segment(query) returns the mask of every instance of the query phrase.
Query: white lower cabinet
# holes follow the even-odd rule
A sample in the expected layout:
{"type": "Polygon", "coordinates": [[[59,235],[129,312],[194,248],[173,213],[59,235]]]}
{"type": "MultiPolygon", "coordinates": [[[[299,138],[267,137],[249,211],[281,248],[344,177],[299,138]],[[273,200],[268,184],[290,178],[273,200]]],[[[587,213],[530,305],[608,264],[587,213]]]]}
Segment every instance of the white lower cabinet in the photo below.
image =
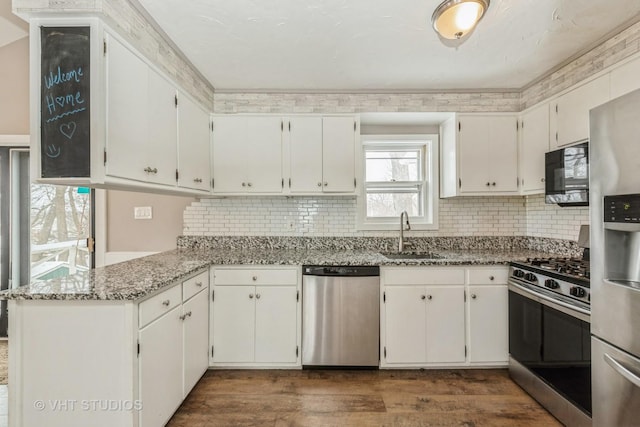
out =
{"type": "Polygon", "coordinates": [[[184,375],[183,398],[187,396],[208,368],[209,364],[209,293],[203,290],[184,303],[183,308],[183,315],[185,316],[183,333],[184,335],[183,358],[184,362],[184,375]]]}
{"type": "Polygon", "coordinates": [[[381,267],[381,284],[383,298],[381,312],[382,327],[381,340],[381,368],[464,366],[490,366],[505,365],[507,361],[507,267],[381,267]]]}
{"type": "Polygon", "coordinates": [[[235,267],[212,269],[213,295],[211,318],[212,366],[282,366],[300,366],[300,307],[299,268],[291,269],[256,269],[235,267]]]}

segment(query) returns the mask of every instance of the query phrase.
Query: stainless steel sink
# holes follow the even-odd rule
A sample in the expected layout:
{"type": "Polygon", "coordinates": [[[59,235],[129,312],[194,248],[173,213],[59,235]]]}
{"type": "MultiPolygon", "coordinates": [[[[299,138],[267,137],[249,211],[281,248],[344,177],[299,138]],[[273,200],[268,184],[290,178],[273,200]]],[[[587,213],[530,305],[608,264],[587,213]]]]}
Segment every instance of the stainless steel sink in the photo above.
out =
{"type": "Polygon", "coordinates": [[[405,259],[442,259],[443,256],[430,252],[381,252],[380,254],[386,258],[394,260],[405,259]]]}

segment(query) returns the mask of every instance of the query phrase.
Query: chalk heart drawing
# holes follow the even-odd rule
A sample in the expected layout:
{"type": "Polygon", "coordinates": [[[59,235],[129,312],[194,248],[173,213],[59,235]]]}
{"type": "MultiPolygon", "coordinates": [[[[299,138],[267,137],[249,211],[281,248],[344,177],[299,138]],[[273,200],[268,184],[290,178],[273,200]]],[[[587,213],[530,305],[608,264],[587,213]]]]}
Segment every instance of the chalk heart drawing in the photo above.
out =
{"type": "Polygon", "coordinates": [[[60,125],[59,129],[62,134],[69,139],[73,139],[72,138],[76,130],[76,123],[74,122],[70,122],[68,123],[64,123],[60,125]]]}
{"type": "Polygon", "coordinates": [[[55,145],[54,144],[50,144],[47,148],[46,151],[46,155],[51,158],[55,158],[59,156],[61,152],[61,149],[55,145]]]}

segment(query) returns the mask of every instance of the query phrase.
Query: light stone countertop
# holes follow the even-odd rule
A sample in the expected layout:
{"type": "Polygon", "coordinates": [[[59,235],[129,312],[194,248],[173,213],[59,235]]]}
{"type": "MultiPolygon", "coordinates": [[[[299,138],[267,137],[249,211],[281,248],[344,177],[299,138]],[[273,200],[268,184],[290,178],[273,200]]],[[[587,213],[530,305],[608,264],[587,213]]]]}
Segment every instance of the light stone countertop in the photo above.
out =
{"type": "Polygon", "coordinates": [[[552,254],[530,250],[451,250],[433,251],[441,258],[435,259],[401,260],[391,260],[372,250],[364,251],[306,250],[302,249],[286,250],[253,249],[249,250],[201,249],[178,249],[128,261],[61,278],[32,283],[12,290],[0,292],[0,299],[13,300],[97,300],[136,301],[212,265],[281,265],[285,266],[324,265],[432,266],[453,265],[498,265],[533,257],[547,257],[552,254]]]}

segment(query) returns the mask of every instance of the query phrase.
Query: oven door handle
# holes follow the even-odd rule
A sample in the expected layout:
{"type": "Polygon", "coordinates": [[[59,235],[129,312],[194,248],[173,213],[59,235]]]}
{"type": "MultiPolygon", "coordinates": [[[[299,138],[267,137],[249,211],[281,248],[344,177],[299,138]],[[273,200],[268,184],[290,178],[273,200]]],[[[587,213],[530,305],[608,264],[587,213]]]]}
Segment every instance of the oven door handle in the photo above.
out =
{"type": "Polygon", "coordinates": [[[621,363],[608,354],[606,352],[603,356],[606,363],[611,366],[614,370],[626,379],[640,389],[640,376],[632,371],[621,363]]]}
{"type": "Polygon", "coordinates": [[[543,294],[529,289],[510,280],[508,283],[510,289],[526,297],[539,302],[542,304],[584,321],[590,324],[590,313],[582,308],[554,299],[543,294]]]}

